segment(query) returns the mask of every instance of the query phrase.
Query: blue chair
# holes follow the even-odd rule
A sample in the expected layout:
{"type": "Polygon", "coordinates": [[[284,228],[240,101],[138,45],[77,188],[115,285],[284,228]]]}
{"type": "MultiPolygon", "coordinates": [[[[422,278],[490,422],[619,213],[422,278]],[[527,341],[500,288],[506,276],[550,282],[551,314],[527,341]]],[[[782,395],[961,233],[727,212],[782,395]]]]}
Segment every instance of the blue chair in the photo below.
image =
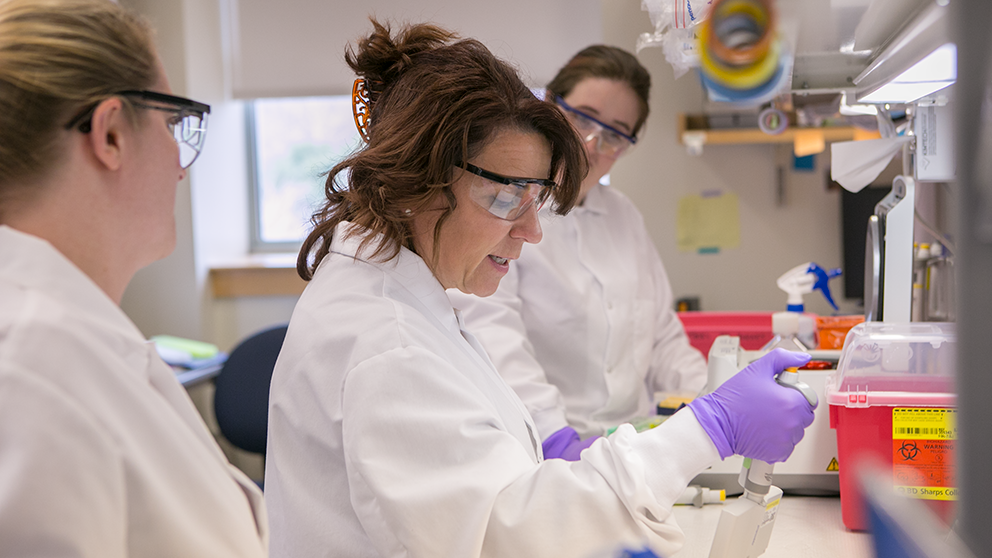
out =
{"type": "Polygon", "coordinates": [[[222,434],[235,446],[243,450],[264,455],[266,450],[267,421],[270,381],[277,358],[285,338],[287,325],[280,325],[259,332],[245,339],[234,348],[215,380],[216,391],[214,397],[215,414],[222,434]]]}

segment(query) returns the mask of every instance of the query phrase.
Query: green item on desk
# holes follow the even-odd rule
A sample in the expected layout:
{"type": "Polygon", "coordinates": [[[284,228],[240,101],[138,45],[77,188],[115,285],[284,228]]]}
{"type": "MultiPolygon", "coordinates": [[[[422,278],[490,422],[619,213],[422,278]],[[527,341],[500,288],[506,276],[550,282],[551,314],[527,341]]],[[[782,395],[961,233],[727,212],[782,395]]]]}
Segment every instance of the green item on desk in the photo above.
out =
{"type": "MultiPolygon", "coordinates": [[[[630,420],[629,423],[634,427],[636,432],[642,432],[656,427],[669,418],[668,416],[652,415],[654,416],[640,417],[630,420]]],[[[608,436],[615,432],[619,425],[609,428],[605,436],[608,436]]]]}
{"type": "Polygon", "coordinates": [[[156,345],[170,349],[187,353],[194,359],[202,359],[211,358],[217,355],[219,351],[217,346],[209,343],[166,335],[158,335],[151,338],[156,345]]]}

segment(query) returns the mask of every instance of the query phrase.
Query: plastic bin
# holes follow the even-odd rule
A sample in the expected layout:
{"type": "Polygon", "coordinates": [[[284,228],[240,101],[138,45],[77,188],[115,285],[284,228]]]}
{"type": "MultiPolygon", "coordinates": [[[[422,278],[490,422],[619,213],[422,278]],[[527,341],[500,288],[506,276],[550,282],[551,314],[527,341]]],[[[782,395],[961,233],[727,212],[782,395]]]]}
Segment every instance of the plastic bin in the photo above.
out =
{"type": "Polygon", "coordinates": [[[826,398],[830,408],[830,425],[837,433],[840,494],[843,524],[851,530],[867,530],[869,526],[864,503],[857,484],[857,468],[860,462],[870,460],[890,470],[894,489],[908,497],[920,499],[948,524],[952,521],[956,496],[954,449],[956,437],[956,395],[954,391],[956,348],[954,323],[901,323],[866,322],[853,327],[847,336],[836,371],[826,382],[826,398]]]}
{"type": "Polygon", "coordinates": [[[746,350],[758,350],[773,337],[772,328],[772,312],[714,312],[692,311],[677,313],[688,336],[690,344],[701,352],[704,358],[708,358],[709,350],[717,336],[726,335],[739,337],[741,347],[746,350]]]}

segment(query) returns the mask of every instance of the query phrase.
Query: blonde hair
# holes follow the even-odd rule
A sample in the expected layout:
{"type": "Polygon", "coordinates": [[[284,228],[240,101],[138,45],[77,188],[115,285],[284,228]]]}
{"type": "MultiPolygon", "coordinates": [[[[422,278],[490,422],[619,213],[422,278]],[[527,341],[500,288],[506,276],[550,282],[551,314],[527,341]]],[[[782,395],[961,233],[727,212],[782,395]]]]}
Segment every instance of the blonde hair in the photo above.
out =
{"type": "Polygon", "coordinates": [[[61,145],[58,138],[72,117],[119,91],[148,88],[158,80],[158,68],[150,27],[144,19],[109,0],[0,0],[0,201],[12,193],[10,189],[17,181],[38,177],[59,158],[61,145]]]}

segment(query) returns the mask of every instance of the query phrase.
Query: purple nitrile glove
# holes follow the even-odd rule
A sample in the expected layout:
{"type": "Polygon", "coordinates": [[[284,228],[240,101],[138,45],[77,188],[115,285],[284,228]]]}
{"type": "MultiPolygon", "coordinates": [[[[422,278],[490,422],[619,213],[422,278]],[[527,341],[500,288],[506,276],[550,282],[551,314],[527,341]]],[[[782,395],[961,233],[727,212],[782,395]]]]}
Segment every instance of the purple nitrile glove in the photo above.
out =
{"type": "Polygon", "coordinates": [[[814,418],[813,410],[801,392],[776,384],[774,377],[788,367],[802,366],[810,360],[810,355],[775,349],[737,373],[714,391],[693,401],[688,405],[703,428],[715,444],[722,459],[735,454],[772,463],[786,460],[814,418]]]}
{"type": "Polygon", "coordinates": [[[579,461],[581,452],[592,444],[599,436],[593,436],[585,440],[581,440],[577,432],[571,427],[564,427],[554,433],[542,442],[542,446],[545,459],[558,458],[570,461],[579,461]]]}

